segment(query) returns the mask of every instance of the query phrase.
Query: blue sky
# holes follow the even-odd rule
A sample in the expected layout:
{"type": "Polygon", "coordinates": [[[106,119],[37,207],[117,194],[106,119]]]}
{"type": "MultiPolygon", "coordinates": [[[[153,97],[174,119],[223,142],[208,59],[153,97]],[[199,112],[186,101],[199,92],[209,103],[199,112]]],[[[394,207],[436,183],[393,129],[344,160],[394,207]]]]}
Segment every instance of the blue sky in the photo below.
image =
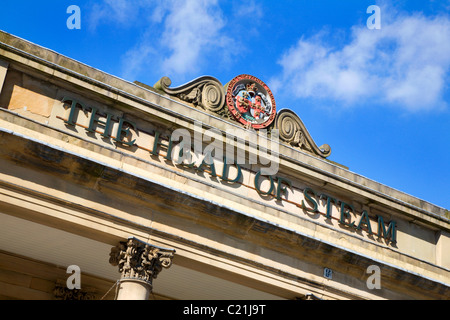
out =
{"type": "Polygon", "coordinates": [[[167,0],[163,1],[150,0],[22,1],[4,1],[0,15],[0,29],[129,81],[137,80],[152,85],[163,76],[170,76],[174,87],[203,75],[215,76],[224,84],[239,74],[251,74],[266,82],[274,94],[278,109],[291,108],[301,117],[317,145],[329,144],[332,149],[330,160],[346,165],[354,172],[450,210],[450,0],[390,1],[365,0],[217,1],[196,0],[188,1],[167,0]],[[78,5],[81,11],[81,29],[67,29],[66,22],[70,15],[66,11],[70,5],[78,5]],[[372,14],[365,12],[370,5],[380,6],[381,29],[369,29],[365,23],[372,14]]]}

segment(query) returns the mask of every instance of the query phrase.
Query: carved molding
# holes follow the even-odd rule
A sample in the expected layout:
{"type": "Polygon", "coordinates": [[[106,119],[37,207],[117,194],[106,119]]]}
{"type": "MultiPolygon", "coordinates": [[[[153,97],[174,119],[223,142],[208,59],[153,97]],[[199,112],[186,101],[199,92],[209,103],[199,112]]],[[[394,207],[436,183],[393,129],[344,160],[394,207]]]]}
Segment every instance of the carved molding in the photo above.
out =
{"type": "Polygon", "coordinates": [[[154,86],[155,89],[162,91],[168,95],[175,96],[180,99],[200,107],[206,110],[224,115],[226,114],[225,105],[225,94],[224,87],[218,79],[210,76],[202,76],[178,87],[170,88],[171,82],[170,78],[166,77],[162,77],[154,86]]]}
{"type": "MultiPolygon", "coordinates": [[[[167,77],[162,77],[154,86],[154,88],[182,100],[193,104],[193,105],[215,113],[222,117],[237,122],[236,117],[232,115],[226,102],[227,97],[226,90],[229,86],[230,82],[224,87],[218,79],[210,76],[202,76],[178,87],[170,88],[171,80],[167,77]]],[[[292,111],[288,109],[283,109],[276,114],[274,122],[267,128],[270,132],[273,128],[279,130],[279,137],[281,141],[289,144],[293,147],[323,158],[327,158],[331,153],[331,149],[329,145],[325,144],[318,147],[307,130],[300,118],[292,111]]],[[[244,76],[255,78],[247,75],[242,75],[234,79],[244,76]]]]}
{"type": "Polygon", "coordinates": [[[53,291],[54,297],[58,300],[94,300],[95,298],[95,290],[93,289],[69,289],[67,286],[65,281],[59,280],[58,280],[53,291]]]}
{"type": "Polygon", "coordinates": [[[328,157],[331,153],[331,149],[329,145],[325,144],[319,147],[315,143],[300,118],[292,110],[284,109],[279,111],[275,120],[275,129],[279,129],[279,137],[281,141],[288,143],[292,146],[309,152],[324,158],[328,157]]]}
{"type": "Polygon", "coordinates": [[[6,76],[9,65],[9,63],[5,61],[1,60],[0,61],[0,93],[1,93],[6,76]]]}
{"type": "Polygon", "coordinates": [[[135,238],[129,238],[127,241],[121,242],[115,247],[111,249],[109,262],[114,266],[118,266],[121,276],[121,280],[128,279],[138,280],[147,282],[152,288],[152,280],[156,278],[162,268],[168,268],[172,265],[172,261],[175,250],[160,248],[141,241],[135,238]]]}

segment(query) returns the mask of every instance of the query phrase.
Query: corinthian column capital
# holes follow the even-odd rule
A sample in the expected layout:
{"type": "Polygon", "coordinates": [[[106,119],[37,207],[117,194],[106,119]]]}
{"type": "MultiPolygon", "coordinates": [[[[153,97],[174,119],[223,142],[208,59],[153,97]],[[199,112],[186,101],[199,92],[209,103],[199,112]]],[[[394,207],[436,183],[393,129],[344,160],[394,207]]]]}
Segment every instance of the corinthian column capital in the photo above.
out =
{"type": "Polygon", "coordinates": [[[114,266],[118,266],[121,276],[121,280],[132,280],[143,281],[149,285],[150,285],[150,291],[152,287],[152,280],[157,277],[162,268],[170,268],[175,251],[176,250],[158,247],[141,241],[135,238],[130,238],[126,241],[121,242],[116,246],[111,249],[109,262],[114,266]]]}

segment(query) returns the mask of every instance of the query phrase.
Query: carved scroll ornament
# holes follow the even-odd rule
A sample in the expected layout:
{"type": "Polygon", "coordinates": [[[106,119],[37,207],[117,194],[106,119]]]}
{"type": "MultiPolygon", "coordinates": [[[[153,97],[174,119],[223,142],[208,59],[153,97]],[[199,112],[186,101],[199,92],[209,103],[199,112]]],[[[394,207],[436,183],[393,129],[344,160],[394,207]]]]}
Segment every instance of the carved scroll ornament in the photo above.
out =
{"type": "Polygon", "coordinates": [[[212,112],[219,113],[223,112],[225,104],[225,93],[224,88],[220,81],[213,77],[209,76],[204,76],[198,78],[178,87],[173,88],[169,88],[171,84],[171,80],[167,77],[162,77],[154,86],[154,88],[162,91],[170,95],[175,96],[184,101],[188,102],[212,112]]]}
{"type": "Polygon", "coordinates": [[[325,144],[319,147],[315,143],[300,118],[292,111],[287,109],[283,109],[278,112],[275,122],[275,129],[279,129],[279,136],[280,140],[290,144],[291,146],[299,148],[324,158],[328,157],[331,153],[331,149],[329,145],[325,144]]]}
{"type": "Polygon", "coordinates": [[[247,128],[260,129],[266,127],[270,130],[278,128],[280,140],[289,144],[294,147],[308,152],[319,157],[326,158],[332,153],[329,145],[325,144],[319,147],[315,143],[301,120],[293,111],[286,109],[277,112],[274,99],[270,89],[261,80],[249,75],[241,75],[236,77],[224,87],[219,80],[210,76],[203,76],[178,87],[170,88],[171,80],[167,77],[161,78],[153,87],[158,90],[204,109],[215,113],[224,118],[241,123],[247,128]]]}

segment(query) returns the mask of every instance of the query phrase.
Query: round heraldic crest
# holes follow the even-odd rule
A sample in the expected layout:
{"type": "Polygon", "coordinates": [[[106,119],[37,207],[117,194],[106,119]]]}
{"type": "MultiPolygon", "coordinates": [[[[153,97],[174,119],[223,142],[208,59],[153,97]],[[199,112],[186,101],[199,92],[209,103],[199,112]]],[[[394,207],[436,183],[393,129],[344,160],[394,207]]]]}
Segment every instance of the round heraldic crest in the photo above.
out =
{"type": "Polygon", "coordinates": [[[244,74],[236,77],[230,81],[227,87],[226,98],[226,102],[229,110],[236,120],[245,125],[253,127],[255,129],[262,129],[267,127],[274,121],[276,114],[276,104],[272,93],[268,87],[264,82],[253,76],[244,74]]]}

